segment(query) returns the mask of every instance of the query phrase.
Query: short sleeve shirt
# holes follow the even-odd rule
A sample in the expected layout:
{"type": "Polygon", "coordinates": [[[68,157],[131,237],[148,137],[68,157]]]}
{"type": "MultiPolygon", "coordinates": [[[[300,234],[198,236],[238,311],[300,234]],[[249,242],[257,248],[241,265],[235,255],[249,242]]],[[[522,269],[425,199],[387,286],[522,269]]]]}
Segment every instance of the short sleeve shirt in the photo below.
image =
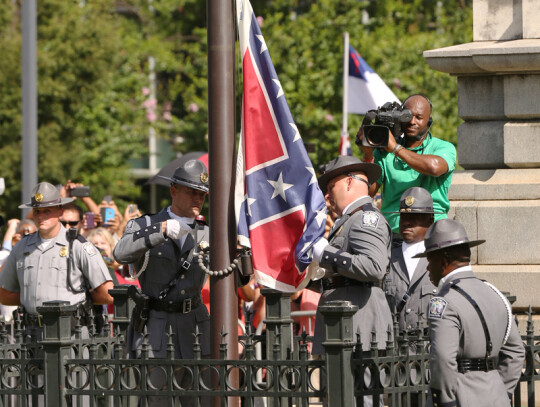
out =
{"type": "Polygon", "coordinates": [[[85,286],[94,289],[111,279],[109,272],[99,252],[91,243],[75,239],[73,243],[70,282],[75,291],[69,287],[67,271],[68,267],[69,242],[66,237],[66,229],[62,227],[57,235],[45,249],[41,249],[41,239],[38,232],[28,236],[17,243],[8,257],[0,274],[0,286],[9,291],[20,293],[20,301],[27,311],[33,314],[37,314],[37,308],[47,301],[60,300],[68,301],[73,305],[86,300],[85,286]]]}
{"type": "Polygon", "coordinates": [[[447,195],[451,183],[456,161],[456,149],[452,143],[433,137],[430,132],[421,145],[410,150],[422,155],[436,155],[442,157],[448,163],[448,172],[438,177],[424,175],[414,170],[398,157],[384,150],[374,150],[375,162],[382,167],[382,175],[377,181],[382,187],[382,205],[381,209],[394,233],[399,233],[399,213],[387,213],[399,211],[399,202],[404,191],[412,187],[422,187],[429,191],[433,199],[435,212],[443,212],[435,215],[435,220],[446,218],[450,207],[450,203],[447,195]]]}

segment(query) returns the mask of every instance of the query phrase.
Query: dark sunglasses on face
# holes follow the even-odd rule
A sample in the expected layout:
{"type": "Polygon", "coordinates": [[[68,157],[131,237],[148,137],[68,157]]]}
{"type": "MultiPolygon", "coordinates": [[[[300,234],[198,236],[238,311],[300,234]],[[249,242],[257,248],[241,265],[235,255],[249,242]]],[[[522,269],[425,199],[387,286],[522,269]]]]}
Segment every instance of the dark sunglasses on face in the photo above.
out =
{"type": "Polygon", "coordinates": [[[60,221],[64,227],[65,227],[68,223],[70,227],[75,227],[81,222],[79,221],[60,221]]]}

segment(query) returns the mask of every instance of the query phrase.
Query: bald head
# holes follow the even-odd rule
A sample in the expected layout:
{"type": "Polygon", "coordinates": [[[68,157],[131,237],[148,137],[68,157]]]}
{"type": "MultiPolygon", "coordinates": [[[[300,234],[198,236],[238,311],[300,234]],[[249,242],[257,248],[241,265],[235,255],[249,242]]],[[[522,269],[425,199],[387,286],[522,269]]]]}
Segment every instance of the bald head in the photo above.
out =
{"type": "Polygon", "coordinates": [[[403,130],[408,141],[415,142],[419,144],[427,134],[431,123],[430,119],[431,115],[431,105],[427,98],[422,95],[412,95],[404,103],[404,108],[411,110],[413,116],[411,122],[403,124],[403,130]]]}

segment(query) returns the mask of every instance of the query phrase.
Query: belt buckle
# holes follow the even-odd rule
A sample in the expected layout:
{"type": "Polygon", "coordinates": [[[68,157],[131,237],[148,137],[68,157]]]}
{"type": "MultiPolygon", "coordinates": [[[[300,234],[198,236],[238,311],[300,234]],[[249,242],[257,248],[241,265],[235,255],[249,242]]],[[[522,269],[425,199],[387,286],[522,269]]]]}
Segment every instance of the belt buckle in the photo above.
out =
{"type": "Polygon", "coordinates": [[[185,270],[189,269],[190,265],[190,262],[189,262],[186,260],[183,262],[181,267],[185,269],[185,270]]]}
{"type": "Polygon", "coordinates": [[[188,299],[183,301],[182,310],[183,313],[185,314],[191,312],[192,306],[192,300],[190,299],[188,299]]]}

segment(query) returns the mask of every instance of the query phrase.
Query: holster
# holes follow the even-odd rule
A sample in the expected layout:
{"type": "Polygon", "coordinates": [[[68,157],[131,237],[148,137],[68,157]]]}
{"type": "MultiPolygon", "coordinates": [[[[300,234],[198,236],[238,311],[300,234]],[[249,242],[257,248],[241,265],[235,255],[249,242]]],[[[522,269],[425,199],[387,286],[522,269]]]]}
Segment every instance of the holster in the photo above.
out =
{"type": "Polygon", "coordinates": [[[149,309],[148,300],[137,303],[133,310],[132,315],[132,319],[134,330],[140,333],[143,333],[148,320],[149,313],[149,309]]]}
{"type": "Polygon", "coordinates": [[[132,298],[135,303],[132,313],[132,321],[134,329],[139,333],[143,333],[148,320],[150,309],[150,298],[146,295],[141,293],[136,287],[132,285],[128,290],[128,295],[132,298]]]}

